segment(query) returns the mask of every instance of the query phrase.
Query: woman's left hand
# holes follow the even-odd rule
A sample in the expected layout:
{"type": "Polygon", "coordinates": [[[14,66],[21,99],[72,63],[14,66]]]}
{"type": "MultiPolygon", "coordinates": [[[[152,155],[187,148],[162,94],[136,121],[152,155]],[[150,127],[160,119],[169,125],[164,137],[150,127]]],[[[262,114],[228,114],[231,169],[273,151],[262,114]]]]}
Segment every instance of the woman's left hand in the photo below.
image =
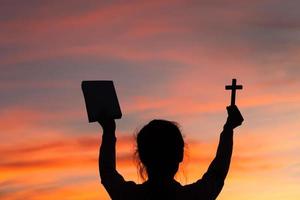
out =
{"type": "Polygon", "coordinates": [[[115,132],[116,126],[116,124],[114,119],[100,119],[102,120],[98,120],[99,124],[102,126],[103,132],[115,132]]]}

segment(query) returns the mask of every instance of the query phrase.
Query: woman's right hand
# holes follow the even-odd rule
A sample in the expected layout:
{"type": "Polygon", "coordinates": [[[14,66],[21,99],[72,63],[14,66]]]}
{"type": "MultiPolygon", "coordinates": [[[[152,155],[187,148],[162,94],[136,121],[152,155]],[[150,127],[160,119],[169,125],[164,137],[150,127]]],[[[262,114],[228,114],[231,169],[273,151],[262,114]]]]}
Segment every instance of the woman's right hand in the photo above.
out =
{"type": "Polygon", "coordinates": [[[233,129],[241,125],[244,120],[242,115],[236,105],[232,105],[227,107],[228,116],[225,126],[227,128],[233,129]]]}

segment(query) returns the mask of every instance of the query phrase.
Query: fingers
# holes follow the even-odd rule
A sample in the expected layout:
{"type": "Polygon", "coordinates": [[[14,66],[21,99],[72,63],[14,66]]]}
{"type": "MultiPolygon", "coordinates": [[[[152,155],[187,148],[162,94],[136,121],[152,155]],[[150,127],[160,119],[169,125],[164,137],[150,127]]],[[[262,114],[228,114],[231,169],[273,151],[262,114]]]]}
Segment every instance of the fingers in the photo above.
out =
{"type": "Polygon", "coordinates": [[[241,114],[237,106],[235,105],[231,105],[226,107],[228,114],[240,114],[241,116],[241,114]]]}
{"type": "Polygon", "coordinates": [[[227,107],[226,108],[228,113],[228,117],[227,122],[232,128],[234,128],[241,125],[244,120],[241,113],[240,112],[236,105],[231,105],[227,107]]]}
{"type": "Polygon", "coordinates": [[[114,119],[99,119],[98,121],[101,126],[102,126],[103,130],[112,131],[114,131],[116,126],[115,121],[114,119]]]}
{"type": "Polygon", "coordinates": [[[227,109],[227,110],[231,111],[235,110],[239,110],[238,109],[236,105],[231,105],[226,107],[227,109]]]}

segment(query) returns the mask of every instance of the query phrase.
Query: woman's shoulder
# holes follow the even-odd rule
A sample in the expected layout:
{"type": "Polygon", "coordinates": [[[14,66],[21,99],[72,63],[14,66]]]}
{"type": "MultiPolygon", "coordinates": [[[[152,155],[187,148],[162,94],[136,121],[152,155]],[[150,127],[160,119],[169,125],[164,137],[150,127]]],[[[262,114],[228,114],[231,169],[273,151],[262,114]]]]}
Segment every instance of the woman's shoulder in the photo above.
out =
{"type": "Polygon", "coordinates": [[[122,192],[123,199],[128,199],[132,200],[139,199],[144,199],[148,192],[147,191],[147,185],[144,183],[137,183],[133,181],[126,181],[123,188],[123,191],[119,191],[122,192]]]}

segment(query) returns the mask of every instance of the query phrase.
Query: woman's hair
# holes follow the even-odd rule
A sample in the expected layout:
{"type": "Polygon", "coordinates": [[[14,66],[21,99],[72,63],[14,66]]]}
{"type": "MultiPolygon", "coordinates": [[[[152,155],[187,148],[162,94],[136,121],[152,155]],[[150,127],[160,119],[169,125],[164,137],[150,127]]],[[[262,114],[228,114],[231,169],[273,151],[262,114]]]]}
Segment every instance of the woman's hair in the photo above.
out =
{"type": "Polygon", "coordinates": [[[156,120],[151,121],[146,125],[137,133],[136,138],[137,144],[136,155],[138,158],[138,165],[140,176],[145,180],[147,176],[152,177],[156,176],[159,177],[169,177],[173,178],[178,170],[179,163],[183,160],[184,148],[184,141],[180,130],[177,123],[165,120],[156,120]]]}

